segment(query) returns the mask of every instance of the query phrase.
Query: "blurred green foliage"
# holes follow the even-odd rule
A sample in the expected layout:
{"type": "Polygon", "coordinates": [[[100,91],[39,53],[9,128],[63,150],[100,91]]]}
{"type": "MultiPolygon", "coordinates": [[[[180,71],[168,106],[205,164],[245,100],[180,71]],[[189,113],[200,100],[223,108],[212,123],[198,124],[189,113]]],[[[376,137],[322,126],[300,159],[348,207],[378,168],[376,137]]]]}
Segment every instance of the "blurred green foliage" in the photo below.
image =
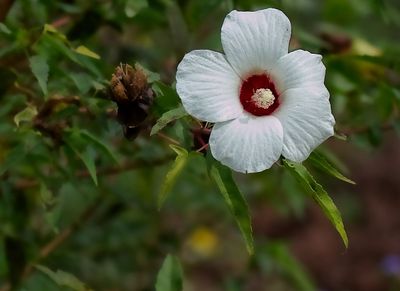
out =
{"type": "MultiPolygon", "coordinates": [[[[0,280],[0,290],[153,290],[156,282],[167,282],[169,273],[176,277],[176,257],[167,257],[157,281],[157,274],[167,253],[176,254],[181,260],[185,275],[184,284],[188,290],[205,290],[197,273],[202,265],[210,269],[202,272],[213,277],[213,290],[246,290],[255,273],[263,278],[259,290],[315,290],[315,284],[305,270],[291,255],[285,242],[270,240],[261,233],[254,233],[254,256],[249,256],[234,222],[235,218],[251,250],[253,244],[248,215],[260,205],[273,205],[280,213],[302,220],[308,200],[288,170],[278,165],[265,172],[248,176],[234,175],[239,187],[216,180],[217,187],[209,177],[207,161],[202,154],[194,154],[174,169],[175,154],[167,145],[175,140],[188,151],[198,149],[191,130],[197,126],[196,121],[179,111],[179,99],[174,88],[176,66],[185,53],[197,47],[221,51],[220,28],[225,15],[232,9],[249,10],[271,7],[282,9],[291,20],[293,29],[291,49],[302,48],[323,55],[327,71],[326,81],[337,123],[337,137],[347,135],[348,141],[368,149],[379,146],[384,130],[399,129],[400,83],[400,44],[398,40],[400,24],[400,3],[396,0],[270,0],[91,0],[5,0],[0,3],[0,280]],[[112,73],[120,63],[139,64],[146,68],[156,99],[138,137],[133,142],[126,139],[116,119],[116,105],[111,101],[107,90],[112,73]],[[162,209],[158,212],[157,195],[161,191],[169,195],[162,209]],[[150,136],[151,128],[162,115],[157,130],[162,134],[150,136]],[[168,172],[170,185],[162,184],[168,172]],[[228,211],[241,214],[233,218],[228,211]]],[[[336,168],[344,169],[327,146],[305,164],[318,179],[331,182],[329,174],[347,180],[336,168]]],[[[164,288],[158,283],[157,290],[177,290],[164,288]]]]}

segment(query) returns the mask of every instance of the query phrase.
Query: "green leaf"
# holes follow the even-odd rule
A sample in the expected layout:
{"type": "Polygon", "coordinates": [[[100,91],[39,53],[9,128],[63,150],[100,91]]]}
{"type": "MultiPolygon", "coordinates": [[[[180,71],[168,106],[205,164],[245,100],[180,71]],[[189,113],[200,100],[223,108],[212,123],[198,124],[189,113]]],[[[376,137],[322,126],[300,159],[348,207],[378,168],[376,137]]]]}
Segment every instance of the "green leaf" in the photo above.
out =
{"type": "Polygon", "coordinates": [[[237,223],[244,239],[249,254],[253,254],[254,250],[251,221],[249,208],[247,202],[238,188],[232,176],[232,173],[230,169],[216,161],[211,165],[210,175],[217,185],[237,223]]]}
{"type": "Polygon", "coordinates": [[[155,289],[158,291],[179,291],[183,290],[183,273],[182,268],[178,259],[174,256],[168,255],[164,261],[162,266],[157,276],[155,289]]]}
{"type": "Polygon", "coordinates": [[[17,126],[18,128],[20,124],[22,122],[31,122],[38,112],[36,107],[32,105],[30,105],[18,113],[14,116],[14,121],[17,126]]]}
{"type": "Polygon", "coordinates": [[[188,160],[189,156],[188,152],[184,148],[174,145],[170,145],[171,149],[176,152],[177,156],[174,162],[167,173],[160,191],[158,197],[158,207],[160,210],[164,202],[168,195],[171,191],[188,160]]]}
{"type": "Polygon", "coordinates": [[[50,33],[48,34],[52,34],[59,38],[61,40],[65,42],[69,42],[68,41],[67,37],[56,29],[53,25],[49,24],[45,24],[43,30],[43,34],[50,33]]]}
{"type": "Polygon", "coordinates": [[[85,130],[80,130],[79,132],[83,138],[87,139],[90,142],[95,145],[114,161],[118,164],[119,163],[119,159],[109,145],[103,141],[99,138],[85,130]]]}
{"type": "Polygon", "coordinates": [[[57,53],[61,55],[61,57],[66,57],[72,61],[80,65],[80,63],[78,59],[78,54],[72,49],[67,41],[64,41],[59,37],[55,34],[51,34],[47,33],[42,36],[39,43],[38,44],[38,50],[43,54],[45,54],[49,52],[57,53]]]}
{"type": "Polygon", "coordinates": [[[336,167],[321,154],[314,151],[315,152],[312,152],[309,158],[309,161],[316,167],[333,176],[337,178],[338,179],[351,184],[356,184],[355,182],[346,177],[342,174],[339,171],[336,167]]]}
{"type": "Polygon", "coordinates": [[[82,45],[76,48],[75,51],[80,54],[83,55],[96,59],[100,59],[100,56],[88,48],[82,45]]]}
{"type": "Polygon", "coordinates": [[[58,33],[57,29],[52,25],[50,24],[45,24],[43,28],[43,33],[49,33],[47,32],[54,33],[58,33]]]}
{"type": "Polygon", "coordinates": [[[171,110],[177,107],[180,103],[180,99],[175,89],[159,81],[155,81],[152,86],[152,88],[155,93],[157,97],[153,106],[155,111],[161,114],[169,110],[171,110]]]}
{"type": "Polygon", "coordinates": [[[42,182],[40,185],[40,196],[41,202],[42,202],[44,206],[53,204],[55,201],[55,197],[54,197],[52,192],[47,188],[46,184],[42,182]]]}
{"type": "Polygon", "coordinates": [[[11,149],[9,153],[7,155],[5,159],[1,164],[0,162],[0,176],[4,174],[6,172],[11,168],[17,167],[25,158],[26,156],[26,152],[24,148],[23,144],[19,144],[11,149]]]}
{"type": "Polygon", "coordinates": [[[79,146],[75,144],[75,139],[77,138],[75,134],[73,134],[66,138],[65,137],[65,142],[68,147],[80,158],[86,167],[93,181],[96,186],[98,185],[95,162],[95,152],[92,148],[88,147],[83,151],[81,151],[79,146]]]}
{"type": "Polygon", "coordinates": [[[88,74],[84,73],[74,73],[68,72],[68,75],[73,81],[80,92],[80,93],[85,94],[89,91],[92,86],[92,79],[88,74]]]}
{"type": "Polygon", "coordinates": [[[11,34],[12,32],[5,24],[0,22],[0,31],[6,34],[11,34]]]}
{"type": "Polygon", "coordinates": [[[144,72],[147,77],[148,84],[149,83],[153,83],[157,81],[160,81],[160,74],[155,72],[151,71],[148,69],[144,67],[140,64],[139,63],[135,63],[135,67],[144,71],[144,72]]]}
{"type": "Polygon", "coordinates": [[[147,0],[126,0],[125,7],[125,13],[127,17],[131,18],[135,16],[141,9],[148,7],[148,5],[147,0]]]}
{"type": "Polygon", "coordinates": [[[38,81],[41,89],[45,96],[48,94],[47,85],[49,71],[49,67],[47,63],[47,61],[45,57],[40,55],[37,55],[30,58],[29,59],[31,69],[34,75],[38,81]]]}
{"type": "Polygon", "coordinates": [[[36,265],[35,268],[36,268],[45,274],[58,285],[61,287],[67,287],[75,291],[90,291],[91,289],[89,288],[82,282],[73,275],[69,273],[59,270],[55,272],[44,266],[40,265],[36,265]]]}
{"type": "Polygon", "coordinates": [[[171,110],[165,113],[158,119],[156,123],[152,128],[150,135],[154,135],[155,134],[161,130],[169,123],[176,120],[188,115],[184,108],[181,106],[179,107],[171,110]]]}
{"type": "Polygon", "coordinates": [[[270,242],[265,246],[269,261],[273,260],[272,264],[279,267],[280,270],[292,281],[295,286],[295,290],[310,291],[316,290],[316,288],[308,275],[303,268],[293,256],[290,252],[287,246],[279,242],[270,242]]]}
{"type": "Polygon", "coordinates": [[[93,181],[96,186],[98,185],[95,162],[95,151],[89,147],[81,154],[77,153],[78,155],[84,163],[88,170],[91,177],[93,181]]]}
{"type": "Polygon", "coordinates": [[[348,247],[348,238],[344,226],[341,215],[339,211],[333,201],[326,192],[321,185],[317,183],[313,177],[308,171],[302,164],[294,163],[287,160],[283,159],[283,164],[297,180],[302,186],[307,193],[311,195],[314,200],[318,203],[327,217],[331,222],[341,237],[346,248],[348,247]]]}

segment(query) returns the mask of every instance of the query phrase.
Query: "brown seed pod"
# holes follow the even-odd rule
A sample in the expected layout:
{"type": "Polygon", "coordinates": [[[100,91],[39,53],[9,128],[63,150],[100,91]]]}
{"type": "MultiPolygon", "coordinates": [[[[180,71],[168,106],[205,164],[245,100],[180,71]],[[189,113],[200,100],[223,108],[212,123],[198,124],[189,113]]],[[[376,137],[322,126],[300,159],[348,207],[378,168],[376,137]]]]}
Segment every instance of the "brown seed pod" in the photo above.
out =
{"type": "Polygon", "coordinates": [[[147,77],[142,69],[137,66],[134,68],[128,65],[126,65],[126,74],[124,79],[123,77],[123,81],[127,89],[128,95],[130,100],[142,99],[145,95],[148,88],[147,77]]]}
{"type": "Polygon", "coordinates": [[[122,75],[121,71],[122,71],[120,67],[117,67],[116,72],[117,73],[113,74],[111,79],[110,86],[110,92],[111,97],[115,102],[120,103],[124,103],[129,101],[125,87],[122,82],[122,75]]]}
{"type": "Polygon", "coordinates": [[[146,74],[141,68],[137,66],[133,67],[127,64],[122,64],[116,68],[115,72],[112,76],[110,83],[111,97],[115,102],[120,103],[125,103],[132,102],[139,99],[146,99],[146,93],[149,87],[146,74]]]}
{"type": "Polygon", "coordinates": [[[153,101],[153,92],[147,81],[147,77],[144,71],[138,66],[133,67],[127,64],[122,64],[116,68],[115,72],[112,76],[109,90],[111,99],[118,104],[117,119],[123,128],[125,137],[128,139],[134,139],[139,134],[144,122],[148,115],[149,109],[153,101]]]}

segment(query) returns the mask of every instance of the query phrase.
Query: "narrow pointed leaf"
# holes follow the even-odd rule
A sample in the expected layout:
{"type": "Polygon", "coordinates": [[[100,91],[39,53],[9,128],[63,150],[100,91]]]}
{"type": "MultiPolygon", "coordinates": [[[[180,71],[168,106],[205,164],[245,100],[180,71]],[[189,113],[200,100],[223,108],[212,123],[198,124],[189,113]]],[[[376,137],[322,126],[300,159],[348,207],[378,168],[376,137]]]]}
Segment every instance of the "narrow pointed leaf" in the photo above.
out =
{"type": "Polygon", "coordinates": [[[67,146],[79,157],[86,167],[93,181],[96,186],[98,185],[97,175],[95,163],[95,152],[89,147],[87,147],[84,151],[80,151],[78,147],[74,144],[73,140],[65,140],[67,146]]]}
{"type": "Polygon", "coordinates": [[[111,159],[117,163],[119,163],[119,159],[118,158],[114,152],[108,144],[86,130],[80,130],[80,134],[86,139],[90,142],[97,146],[99,149],[103,151],[103,153],[110,157],[111,159]]]}
{"type": "Polygon", "coordinates": [[[179,291],[183,290],[183,273],[182,268],[178,259],[174,256],[168,255],[164,261],[160,270],[157,276],[156,285],[155,287],[156,291],[179,291]]]}
{"type": "Polygon", "coordinates": [[[49,33],[54,35],[54,36],[58,38],[64,42],[68,42],[68,40],[66,36],[62,33],[57,30],[53,25],[49,24],[45,24],[43,28],[43,34],[49,33]]]}
{"type": "Polygon", "coordinates": [[[240,191],[237,186],[232,176],[231,170],[227,167],[226,167],[215,161],[212,165],[210,171],[210,175],[211,177],[217,185],[219,189],[238,225],[244,239],[249,254],[253,254],[254,252],[253,240],[250,213],[248,205],[245,199],[240,191]]]}
{"type": "Polygon", "coordinates": [[[48,94],[47,85],[49,71],[49,67],[46,58],[40,55],[37,55],[30,58],[29,59],[30,66],[33,74],[38,81],[40,87],[45,96],[48,94]]]}
{"type": "Polygon", "coordinates": [[[44,266],[38,265],[34,266],[43,273],[45,274],[59,286],[62,287],[66,287],[70,290],[79,291],[90,291],[91,289],[86,286],[86,285],[73,275],[69,273],[59,270],[55,272],[44,266]]]}
{"type": "Polygon", "coordinates": [[[171,110],[165,113],[158,119],[156,123],[153,127],[151,131],[150,135],[154,135],[155,134],[161,130],[169,123],[176,120],[188,115],[184,108],[181,106],[179,107],[171,110]]]}
{"type": "Polygon", "coordinates": [[[184,148],[174,145],[169,146],[176,152],[177,156],[174,162],[168,171],[158,196],[158,207],[160,210],[162,206],[169,193],[170,193],[178,178],[186,164],[189,157],[188,152],[184,148]]]}
{"type": "Polygon", "coordinates": [[[96,59],[100,59],[100,57],[99,55],[88,48],[84,46],[81,45],[75,49],[76,52],[82,55],[83,55],[96,59]]]}
{"type": "Polygon", "coordinates": [[[304,270],[302,266],[291,253],[288,247],[284,244],[280,242],[269,242],[265,247],[262,253],[266,253],[274,266],[276,265],[279,270],[294,284],[295,290],[308,291],[313,291],[317,289],[310,277],[308,273],[304,270]]]}
{"type": "Polygon", "coordinates": [[[335,177],[338,179],[351,184],[356,184],[355,182],[346,177],[342,174],[340,172],[336,167],[321,154],[314,151],[310,156],[309,159],[310,161],[314,166],[335,177]]]}
{"type": "Polygon", "coordinates": [[[341,237],[346,248],[348,247],[348,238],[344,226],[341,215],[339,211],[333,201],[328,194],[323,188],[313,177],[309,172],[302,164],[294,163],[284,159],[283,161],[284,165],[297,180],[301,184],[305,191],[312,196],[312,197],[322,209],[325,214],[334,226],[341,237]]]}
{"type": "Polygon", "coordinates": [[[90,175],[95,185],[98,186],[97,174],[95,162],[95,151],[88,147],[84,152],[78,155],[81,159],[87,168],[90,175]]]}

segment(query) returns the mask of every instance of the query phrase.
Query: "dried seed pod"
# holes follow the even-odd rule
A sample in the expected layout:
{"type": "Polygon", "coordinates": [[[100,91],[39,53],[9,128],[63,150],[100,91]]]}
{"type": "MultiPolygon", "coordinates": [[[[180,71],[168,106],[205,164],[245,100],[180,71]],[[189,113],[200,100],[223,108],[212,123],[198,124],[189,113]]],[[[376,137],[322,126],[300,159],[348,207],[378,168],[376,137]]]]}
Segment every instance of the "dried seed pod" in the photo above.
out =
{"type": "Polygon", "coordinates": [[[117,119],[123,128],[125,137],[130,140],[136,138],[147,116],[152,103],[154,94],[147,81],[147,77],[144,71],[138,66],[133,67],[126,64],[122,64],[116,68],[115,72],[112,76],[110,83],[110,97],[118,106],[117,119]]]}
{"type": "Polygon", "coordinates": [[[124,78],[123,79],[124,84],[127,89],[128,96],[130,100],[142,99],[145,98],[146,92],[148,88],[147,77],[142,69],[137,66],[134,68],[128,65],[126,65],[126,73],[124,78]]]}
{"type": "Polygon", "coordinates": [[[134,69],[132,66],[126,64],[124,65],[122,64],[116,68],[115,72],[112,76],[110,89],[111,93],[111,97],[115,102],[120,103],[126,103],[136,101],[134,100],[146,99],[146,95],[149,88],[149,85],[147,81],[147,76],[141,68],[136,65],[134,69]]]}
{"type": "Polygon", "coordinates": [[[116,72],[117,73],[113,74],[110,82],[110,91],[111,99],[116,102],[119,103],[124,103],[129,101],[129,99],[127,95],[125,87],[122,82],[122,69],[119,67],[117,67],[116,72]]]}

